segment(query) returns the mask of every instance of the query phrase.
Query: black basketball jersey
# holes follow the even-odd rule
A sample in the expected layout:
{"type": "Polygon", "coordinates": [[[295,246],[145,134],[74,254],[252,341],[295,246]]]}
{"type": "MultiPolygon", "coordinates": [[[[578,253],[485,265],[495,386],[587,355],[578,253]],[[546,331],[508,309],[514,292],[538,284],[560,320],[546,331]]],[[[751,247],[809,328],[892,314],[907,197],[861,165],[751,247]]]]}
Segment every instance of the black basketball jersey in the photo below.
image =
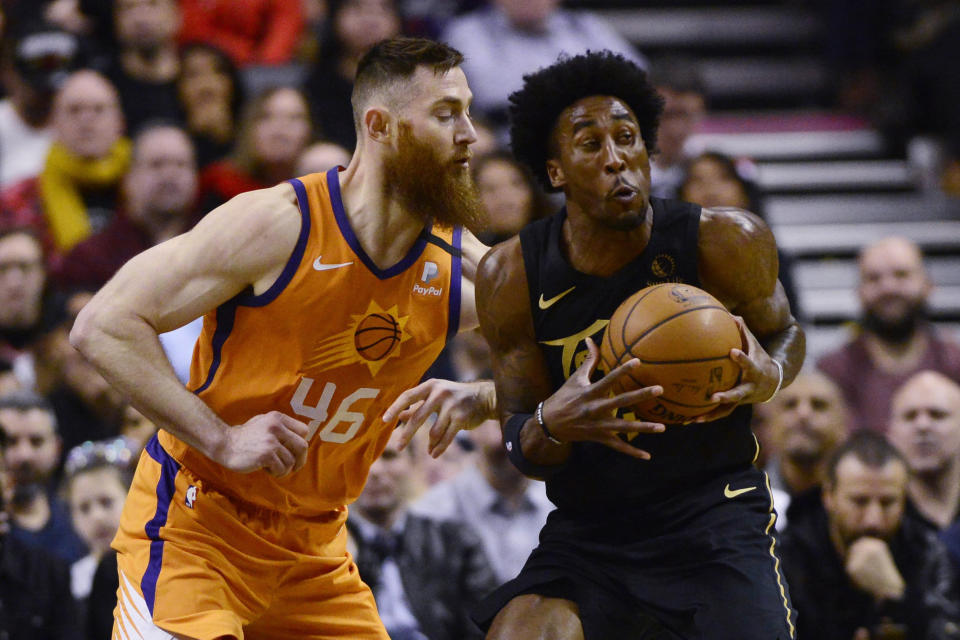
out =
{"type": "MultiPolygon", "coordinates": [[[[558,389],[587,356],[584,339],[589,336],[599,345],[608,320],[622,301],[645,286],[674,281],[699,286],[697,263],[700,207],[684,202],[651,198],[653,222],[650,240],[644,252],[611,277],[592,276],[574,270],[562,250],[561,232],[566,210],[528,226],[520,234],[536,338],[547,361],[554,389],[558,389]]],[[[751,407],[741,406],[725,419],[703,424],[669,425],[664,433],[637,435],[631,442],[652,455],[649,461],[638,460],[597,443],[574,442],[572,455],[563,468],[547,480],[548,496],[560,509],[596,514],[622,509],[654,495],[659,498],[698,484],[722,472],[753,462],[758,447],[750,429],[751,407]]]]}

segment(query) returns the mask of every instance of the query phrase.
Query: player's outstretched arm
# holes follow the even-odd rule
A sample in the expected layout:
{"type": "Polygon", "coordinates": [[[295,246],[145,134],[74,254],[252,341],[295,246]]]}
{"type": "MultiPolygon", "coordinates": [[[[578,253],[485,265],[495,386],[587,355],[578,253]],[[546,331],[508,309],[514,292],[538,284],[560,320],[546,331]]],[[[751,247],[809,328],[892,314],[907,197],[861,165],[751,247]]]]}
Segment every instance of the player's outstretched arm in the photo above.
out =
{"type": "Polygon", "coordinates": [[[558,390],[554,392],[546,362],[535,338],[526,278],[519,241],[515,238],[490,250],[480,263],[477,279],[477,302],[481,328],[491,348],[496,391],[502,426],[509,444],[511,420],[534,413],[540,401],[544,401],[543,416],[552,436],[562,444],[553,443],[539,426],[535,417],[527,417],[520,430],[519,441],[524,458],[537,466],[561,465],[570,455],[571,442],[589,440],[599,442],[628,455],[642,459],[649,458],[649,454],[623,441],[618,433],[660,432],[664,425],[620,419],[615,416],[615,409],[639,403],[661,393],[662,387],[649,387],[614,396],[610,394],[617,381],[639,363],[633,360],[619,367],[596,382],[589,380],[599,359],[598,347],[588,340],[590,353],[585,361],[558,390]]]}
{"type": "Polygon", "coordinates": [[[287,184],[238,196],[205,217],[193,230],[150,249],[130,260],[94,297],[79,315],[70,337],[71,343],[91,361],[112,385],[121,390],[144,415],[220,464],[241,472],[264,468],[279,476],[304,464],[306,425],[276,412],[255,417],[243,426],[229,428],[203,401],[180,385],[159,344],[158,334],[177,328],[250,288],[259,293],[275,281],[293,250],[299,234],[301,219],[291,187],[287,184]]]}
{"type": "Polygon", "coordinates": [[[769,400],[778,389],[789,384],[800,370],[805,356],[805,334],[792,314],[783,288],[778,279],[779,264],[774,236],[768,226],[758,217],[744,210],[732,208],[703,209],[700,226],[699,253],[699,274],[703,288],[719,299],[737,317],[744,339],[745,350],[733,349],[730,355],[742,369],[741,383],[728,391],[715,394],[713,400],[722,403],[718,408],[696,421],[702,422],[716,419],[731,412],[739,404],[757,403],[769,400]]]}
{"type": "Polygon", "coordinates": [[[404,432],[398,445],[401,449],[405,448],[413,438],[417,430],[427,422],[433,414],[437,416],[429,430],[428,453],[435,458],[442,454],[450,445],[460,430],[475,428],[485,421],[497,418],[496,397],[493,381],[458,382],[442,379],[429,379],[402,393],[391,405],[383,416],[383,421],[389,424],[396,420],[400,421],[398,428],[404,432]]]}

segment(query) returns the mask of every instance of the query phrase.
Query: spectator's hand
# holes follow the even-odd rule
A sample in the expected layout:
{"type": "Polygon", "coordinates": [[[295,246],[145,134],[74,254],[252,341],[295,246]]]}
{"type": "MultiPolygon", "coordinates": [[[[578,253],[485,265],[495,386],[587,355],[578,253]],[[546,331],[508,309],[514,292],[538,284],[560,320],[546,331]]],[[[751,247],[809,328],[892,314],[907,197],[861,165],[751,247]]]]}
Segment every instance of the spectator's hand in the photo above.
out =
{"type": "Polygon", "coordinates": [[[486,420],[496,417],[495,390],[491,381],[464,383],[441,379],[430,379],[402,393],[391,405],[383,415],[383,421],[388,424],[398,420],[403,434],[398,445],[402,451],[409,443],[417,430],[436,413],[436,418],[429,430],[428,453],[435,458],[442,454],[453,441],[459,430],[475,428],[486,420]]]}
{"type": "Polygon", "coordinates": [[[741,368],[740,383],[727,391],[714,393],[710,400],[721,403],[708,413],[697,418],[694,422],[700,423],[716,420],[730,414],[738,405],[745,404],[761,403],[770,399],[774,394],[780,378],[780,371],[740,316],[733,316],[741,332],[745,350],[731,348],[730,357],[741,368]]]}
{"type": "Polygon", "coordinates": [[[268,413],[255,416],[242,425],[227,429],[223,443],[219,450],[210,456],[213,460],[234,471],[247,473],[262,469],[275,476],[279,477],[298,470],[305,464],[308,445],[308,425],[276,410],[268,413]]]}
{"type": "Polygon", "coordinates": [[[666,427],[659,423],[630,420],[617,417],[616,410],[640,404],[664,393],[662,386],[645,387],[611,396],[617,382],[626,377],[641,363],[635,358],[617,367],[595,383],[590,380],[599,360],[599,349],[591,338],[587,338],[588,355],[581,365],[554,394],[544,402],[543,411],[544,421],[553,436],[564,443],[578,441],[595,441],[638,459],[650,459],[650,454],[624,441],[619,434],[630,436],[639,433],[654,433],[663,431],[666,427]]]}
{"type": "Polygon", "coordinates": [[[888,545],[883,540],[872,537],[862,537],[854,542],[848,549],[845,566],[846,571],[852,582],[859,588],[871,594],[877,599],[901,599],[904,593],[905,583],[894,561],[888,545]]]}

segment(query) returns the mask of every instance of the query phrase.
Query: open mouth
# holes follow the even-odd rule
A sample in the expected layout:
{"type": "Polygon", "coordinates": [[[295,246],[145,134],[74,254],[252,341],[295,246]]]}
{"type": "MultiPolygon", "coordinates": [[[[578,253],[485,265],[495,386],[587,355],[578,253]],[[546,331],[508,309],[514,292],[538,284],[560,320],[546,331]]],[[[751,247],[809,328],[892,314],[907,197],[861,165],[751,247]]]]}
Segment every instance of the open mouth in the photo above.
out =
{"type": "Polygon", "coordinates": [[[617,200],[631,200],[637,193],[637,189],[623,182],[619,182],[609,193],[610,197],[617,200]]]}

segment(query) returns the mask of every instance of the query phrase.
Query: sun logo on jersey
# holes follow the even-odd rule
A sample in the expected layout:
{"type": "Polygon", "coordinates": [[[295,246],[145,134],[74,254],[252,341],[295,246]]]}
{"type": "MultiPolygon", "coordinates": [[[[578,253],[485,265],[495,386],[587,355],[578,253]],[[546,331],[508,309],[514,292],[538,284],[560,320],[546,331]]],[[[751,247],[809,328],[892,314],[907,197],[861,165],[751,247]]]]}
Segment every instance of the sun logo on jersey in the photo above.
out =
{"type": "Polygon", "coordinates": [[[311,357],[305,365],[306,369],[329,369],[359,363],[366,364],[374,377],[387,361],[397,354],[399,345],[412,337],[404,329],[410,316],[400,316],[397,304],[385,310],[372,299],[365,312],[361,314],[352,315],[348,328],[319,342],[315,348],[311,357]]]}

